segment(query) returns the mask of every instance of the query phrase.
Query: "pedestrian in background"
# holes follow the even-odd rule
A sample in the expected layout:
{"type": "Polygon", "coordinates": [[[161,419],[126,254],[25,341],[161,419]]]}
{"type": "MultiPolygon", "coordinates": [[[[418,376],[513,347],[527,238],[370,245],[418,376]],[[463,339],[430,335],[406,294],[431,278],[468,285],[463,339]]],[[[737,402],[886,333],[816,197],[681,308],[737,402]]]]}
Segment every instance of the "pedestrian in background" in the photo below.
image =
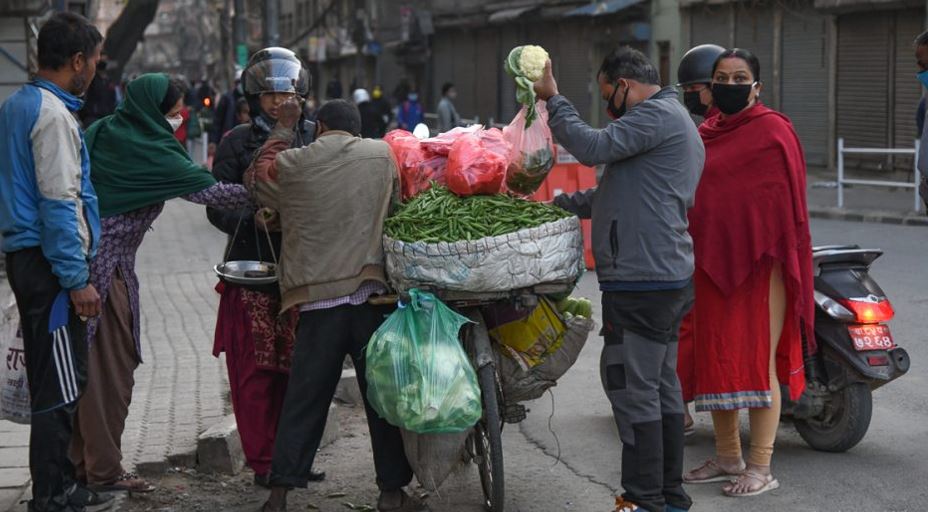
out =
{"type": "Polygon", "coordinates": [[[439,132],[446,132],[461,125],[461,119],[455,107],[454,102],[457,96],[457,91],[455,86],[451,83],[445,83],[442,88],[442,98],[438,104],[437,108],[438,122],[438,128],[439,132]]]}
{"type": "Polygon", "coordinates": [[[371,93],[372,99],[372,104],[377,112],[383,120],[384,131],[384,135],[389,128],[391,123],[393,120],[393,112],[389,100],[383,96],[383,88],[379,85],[375,85],[371,93]]]}
{"type": "Polygon", "coordinates": [[[789,119],[761,104],[761,73],[759,60],[747,50],[735,49],[724,52],[713,66],[712,99],[721,114],[706,121],[699,130],[706,147],[706,163],[690,218],[696,256],[695,302],[693,318],[696,377],[695,399],[697,411],[711,411],[716,441],[716,457],[685,475],[686,483],[732,482],[723,485],[724,494],[735,497],[757,495],[780,487],[770,467],[781,410],[780,383],[788,387],[791,400],[798,400],[805,386],[802,340],[804,334],[812,343],[814,314],[811,239],[806,201],[806,167],[801,145],[789,119]],[[740,439],[739,411],[749,409],[750,427],[750,452],[745,465],[740,439]]]}
{"type": "Polygon", "coordinates": [[[145,235],[164,208],[165,201],[180,197],[195,203],[235,209],[251,204],[248,193],[241,185],[219,184],[205,168],[193,163],[185,149],[173,135],[182,122],[180,115],[185,88],[183,83],[164,74],[144,74],[128,84],[125,100],[114,114],[98,121],[88,129],[86,140],[91,162],[93,184],[98,194],[102,220],[99,251],[90,268],[91,281],[100,294],[103,308],[99,318],[91,319],[88,325],[90,381],[78,407],[70,453],[78,474],[95,490],[149,492],[155,487],[122,467],[121,440],[134,387],[134,371],[141,362],[139,283],[135,270],[136,255],[145,235]]]}
{"type": "Polygon", "coordinates": [[[28,506],[31,512],[98,510],[111,506],[113,497],[93,493],[77,483],[75,469],[68,457],[76,406],[89,378],[92,383],[101,377],[87,369],[86,319],[98,316],[102,301],[90,278],[90,262],[96,252],[100,234],[98,203],[90,178],[90,162],[81,129],[74,115],[83,106],[80,99],[93,79],[102,48],[102,34],[84,18],[68,11],[54,14],[40,30],[37,43],[39,69],[34,80],[14,93],[0,108],[0,221],[7,276],[19,309],[31,401],[31,422],[29,461],[33,497],[28,506]]]}
{"type": "Polygon", "coordinates": [[[238,123],[237,114],[238,112],[237,107],[239,100],[243,98],[242,83],[241,84],[242,70],[238,68],[235,73],[235,77],[233,87],[219,98],[216,107],[212,131],[209,137],[209,143],[218,145],[222,137],[240,123],[238,123]]]}
{"type": "Polygon", "coordinates": [[[423,122],[424,118],[421,105],[419,102],[419,97],[417,92],[413,90],[407,96],[406,100],[398,107],[397,120],[399,128],[409,131],[413,131],[417,125],[423,122]]]}
{"type": "Polygon", "coordinates": [[[79,111],[79,116],[84,127],[88,127],[98,119],[114,113],[117,103],[116,85],[109,77],[107,70],[107,62],[106,55],[103,55],[97,65],[95,75],[84,97],[84,107],[79,111]]]}
{"type": "Polygon", "coordinates": [[[299,118],[299,105],[293,100],[282,105],[276,128],[258,154],[244,181],[254,183],[260,203],[279,212],[283,233],[282,275],[280,279],[284,310],[298,309],[300,314],[291,375],[278,431],[271,473],[272,492],[261,511],[274,512],[286,510],[286,497],[289,489],[306,487],[346,356],[350,356],[355,365],[370,432],[377,483],[381,490],[377,505],[379,512],[409,512],[429,510],[403,490],[414,476],[407,459],[399,429],[387,423],[369,405],[366,390],[364,347],[393,307],[371,305],[368,298],[387,292],[382,235],[385,218],[400,199],[399,175],[391,151],[385,142],[359,138],[361,121],[357,108],[351,102],[336,100],[324,104],[317,115],[317,140],[306,148],[288,150],[293,144],[293,128],[299,118]]]}
{"type": "Polygon", "coordinates": [[[370,99],[368,92],[364,89],[356,89],[353,94],[353,98],[354,102],[358,108],[361,118],[361,137],[366,138],[382,138],[386,132],[386,127],[384,119],[370,99]]]}
{"type": "MultiPolygon", "coordinates": [[[[918,160],[918,167],[922,177],[919,189],[919,192],[925,204],[927,210],[928,208],[928,130],[924,130],[925,115],[925,98],[922,98],[918,110],[918,115],[921,122],[919,126],[919,134],[920,142],[918,160]]],[[[918,71],[918,78],[924,87],[928,87],[928,30],[917,37],[915,43],[915,51],[916,63],[918,71]]]]}
{"type": "Polygon", "coordinates": [[[584,218],[593,218],[593,248],[602,299],[605,345],[601,359],[601,382],[611,403],[623,447],[621,467],[623,496],[616,498],[616,511],[676,512],[690,509],[692,501],[682,487],[684,439],[684,406],[677,370],[677,343],[681,320],[692,305],[693,244],[687,229],[687,211],[692,205],[704,160],[704,149],[694,124],[672,88],[661,88],[659,73],[641,52],[624,46],[605,58],[597,75],[600,92],[612,121],[605,129],[594,129],[581,119],[575,107],[559,92],[549,63],[535,89],[539,99],[546,101],[550,127],[555,139],[585,166],[606,165],[598,188],[556,197],[553,203],[584,218]]]}
{"type": "MultiPolygon", "coordinates": [[[[215,290],[221,295],[214,338],[213,355],[225,354],[232,405],[247,465],[253,470],[255,485],[267,487],[278,424],[289,377],[298,314],[294,311],[282,313],[279,285],[247,286],[221,280],[215,290]]],[[[242,184],[244,174],[252,162],[256,152],[267,140],[277,121],[280,104],[289,99],[299,99],[309,92],[311,85],[310,75],[292,51],[280,48],[268,48],[253,55],[243,73],[243,87],[254,116],[251,123],[239,125],[223,138],[218,148],[212,171],[214,177],[221,183],[242,184]]],[[[226,261],[266,261],[282,254],[280,230],[265,232],[266,226],[256,224],[256,207],[250,206],[236,211],[207,207],[207,216],[211,224],[227,234],[226,261]]],[[[314,140],[315,124],[301,118],[294,127],[293,148],[303,147],[314,140]]],[[[309,480],[318,481],[325,477],[325,473],[313,471],[309,480]]]]}
{"type": "Polygon", "coordinates": [[[251,111],[248,100],[244,98],[240,98],[236,105],[236,118],[237,126],[239,125],[250,124],[251,118],[250,111],[251,111]]]}

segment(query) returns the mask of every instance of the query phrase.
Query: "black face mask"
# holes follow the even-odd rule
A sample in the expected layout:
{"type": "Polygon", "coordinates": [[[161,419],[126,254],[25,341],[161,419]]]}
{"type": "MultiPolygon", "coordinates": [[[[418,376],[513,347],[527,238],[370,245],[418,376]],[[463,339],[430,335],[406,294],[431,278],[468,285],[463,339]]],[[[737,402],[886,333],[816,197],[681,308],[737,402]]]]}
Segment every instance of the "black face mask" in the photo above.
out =
{"type": "Polygon", "coordinates": [[[704,117],[708,110],[708,106],[702,103],[701,98],[701,91],[685,91],[683,94],[683,102],[690,113],[697,116],[704,117]]]}
{"type": "Polygon", "coordinates": [[[608,100],[607,111],[608,115],[614,120],[621,118],[627,111],[627,102],[628,88],[626,88],[621,106],[617,108],[614,104],[614,100],[618,90],[619,85],[617,83],[612,94],[608,100]]]}
{"type": "Polygon", "coordinates": [[[744,110],[748,105],[750,94],[755,84],[734,85],[732,84],[712,84],[712,90],[713,102],[720,111],[727,115],[734,115],[744,110]]]}

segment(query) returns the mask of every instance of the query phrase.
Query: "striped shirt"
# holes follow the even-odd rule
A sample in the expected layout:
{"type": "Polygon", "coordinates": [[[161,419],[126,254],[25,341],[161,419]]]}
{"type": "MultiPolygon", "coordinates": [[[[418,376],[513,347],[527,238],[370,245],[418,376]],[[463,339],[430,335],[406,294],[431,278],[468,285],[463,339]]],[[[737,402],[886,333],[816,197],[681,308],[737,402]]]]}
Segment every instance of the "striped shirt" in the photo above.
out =
{"type": "Polygon", "coordinates": [[[384,295],[387,291],[386,287],[381,283],[377,281],[368,280],[363,282],[360,286],[357,291],[350,295],[329,299],[321,300],[304,304],[300,308],[300,312],[304,312],[330,309],[344,305],[351,305],[356,306],[365,303],[372,295],[384,295]]]}

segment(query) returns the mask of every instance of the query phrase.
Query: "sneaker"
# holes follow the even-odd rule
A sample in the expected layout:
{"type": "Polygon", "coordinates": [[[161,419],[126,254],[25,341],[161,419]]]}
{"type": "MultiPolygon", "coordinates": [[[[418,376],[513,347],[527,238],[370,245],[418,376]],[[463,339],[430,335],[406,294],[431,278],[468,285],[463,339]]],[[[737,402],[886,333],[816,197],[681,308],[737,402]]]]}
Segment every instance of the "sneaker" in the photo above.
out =
{"type": "Polygon", "coordinates": [[[638,506],[632,502],[628,501],[621,497],[616,497],[615,502],[615,512],[635,512],[640,510],[638,506]]]}
{"type": "Polygon", "coordinates": [[[69,504],[80,510],[87,512],[99,512],[111,509],[115,503],[115,499],[111,494],[94,492],[81,485],[76,485],[68,494],[69,504]]]}

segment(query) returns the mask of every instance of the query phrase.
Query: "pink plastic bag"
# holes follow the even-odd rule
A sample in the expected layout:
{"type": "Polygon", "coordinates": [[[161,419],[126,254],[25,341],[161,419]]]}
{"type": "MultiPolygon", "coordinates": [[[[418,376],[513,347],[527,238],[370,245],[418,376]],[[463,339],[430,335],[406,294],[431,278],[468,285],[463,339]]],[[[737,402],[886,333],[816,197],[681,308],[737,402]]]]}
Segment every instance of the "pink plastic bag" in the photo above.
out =
{"type": "Polygon", "coordinates": [[[538,102],[536,106],[537,118],[526,128],[527,107],[523,107],[512,121],[503,131],[506,140],[511,144],[512,150],[510,157],[510,164],[507,170],[506,185],[511,192],[527,197],[537,191],[556,162],[556,152],[551,132],[548,126],[548,116],[544,102],[538,102]]]}
{"type": "Polygon", "coordinates": [[[481,125],[473,125],[469,127],[458,127],[438,135],[434,137],[422,140],[422,147],[433,154],[447,156],[450,152],[452,146],[456,140],[465,135],[478,133],[481,129],[481,125]]]}
{"type": "Polygon", "coordinates": [[[465,196],[482,194],[487,195],[498,194],[504,190],[504,181],[509,163],[508,155],[511,149],[499,130],[488,130],[472,134],[466,134],[456,140],[450,150],[446,175],[447,185],[452,192],[461,196],[465,196]]]}

